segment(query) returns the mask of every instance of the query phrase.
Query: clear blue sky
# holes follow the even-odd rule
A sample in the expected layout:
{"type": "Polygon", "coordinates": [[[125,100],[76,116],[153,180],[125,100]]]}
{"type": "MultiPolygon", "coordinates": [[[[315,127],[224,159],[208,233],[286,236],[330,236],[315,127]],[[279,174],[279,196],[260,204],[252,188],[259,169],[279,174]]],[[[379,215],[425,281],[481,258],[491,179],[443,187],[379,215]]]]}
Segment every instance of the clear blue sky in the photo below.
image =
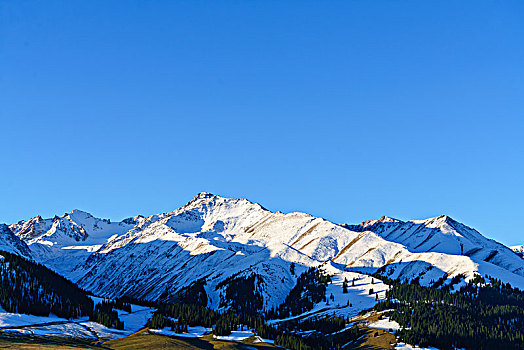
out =
{"type": "Polygon", "coordinates": [[[174,210],[198,192],[207,191],[225,196],[246,197],[276,211],[303,211],[337,222],[358,222],[387,215],[403,219],[416,219],[447,214],[506,244],[524,244],[523,212],[524,185],[524,2],[518,1],[236,1],[0,1],[0,221],[9,223],[39,214],[48,217],[78,208],[112,219],[174,210]]]}

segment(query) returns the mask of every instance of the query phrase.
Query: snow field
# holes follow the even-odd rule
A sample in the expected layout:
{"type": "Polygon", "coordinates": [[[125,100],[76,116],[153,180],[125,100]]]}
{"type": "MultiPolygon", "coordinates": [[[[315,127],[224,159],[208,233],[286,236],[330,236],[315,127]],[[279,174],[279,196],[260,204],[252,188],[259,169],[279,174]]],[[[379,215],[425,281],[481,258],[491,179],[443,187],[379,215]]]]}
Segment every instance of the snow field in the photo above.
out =
{"type": "MultiPolygon", "coordinates": [[[[11,327],[3,330],[6,332],[30,335],[53,336],[71,337],[85,339],[102,339],[107,340],[121,337],[129,335],[141,329],[152,316],[154,309],[137,305],[131,305],[131,312],[129,313],[121,310],[117,310],[119,317],[124,323],[124,330],[118,330],[106,327],[97,323],[89,321],[86,317],[74,320],[69,320],[53,316],[46,317],[6,312],[0,308],[0,327],[11,327]]],[[[91,297],[95,303],[101,302],[104,298],[91,297]]]]}
{"type": "Polygon", "coordinates": [[[323,269],[328,273],[335,273],[332,277],[332,283],[327,285],[326,296],[328,303],[324,302],[317,303],[312,310],[302,314],[282,319],[277,319],[268,321],[269,324],[276,324],[283,321],[291,320],[296,318],[305,319],[313,317],[340,316],[350,318],[354,317],[364,310],[372,308],[377,302],[377,295],[379,300],[385,299],[385,292],[389,287],[381,281],[373,277],[363,274],[355,272],[343,272],[329,265],[323,269]],[[343,293],[343,283],[345,277],[348,281],[348,293],[343,293]],[[370,289],[373,289],[373,293],[369,295],[370,289]],[[331,300],[331,294],[334,298],[334,301],[331,300]],[[353,279],[355,280],[353,287],[353,279]]]}
{"type": "Polygon", "coordinates": [[[168,327],[161,329],[150,329],[149,331],[154,334],[158,334],[170,336],[193,338],[201,337],[212,332],[212,328],[206,328],[201,326],[198,326],[194,327],[188,327],[188,332],[186,333],[177,333],[173,331],[171,331],[168,327]]]}

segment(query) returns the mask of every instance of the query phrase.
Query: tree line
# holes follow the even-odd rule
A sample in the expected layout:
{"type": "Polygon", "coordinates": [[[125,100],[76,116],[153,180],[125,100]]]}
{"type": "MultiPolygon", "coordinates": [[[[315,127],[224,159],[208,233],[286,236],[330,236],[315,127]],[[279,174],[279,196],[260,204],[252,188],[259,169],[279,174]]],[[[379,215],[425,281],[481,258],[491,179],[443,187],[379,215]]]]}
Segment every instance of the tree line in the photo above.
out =
{"type": "Polygon", "coordinates": [[[331,277],[317,268],[311,267],[300,275],[297,280],[296,284],[290,292],[282,304],[275,309],[272,309],[267,312],[267,317],[274,318],[283,318],[301,314],[312,309],[316,303],[318,303],[322,301],[327,302],[326,293],[327,284],[331,282],[331,277]]]}
{"type": "Polygon", "coordinates": [[[315,304],[322,301],[326,302],[326,285],[331,282],[331,277],[320,270],[315,268],[310,268],[300,275],[295,286],[282,304],[278,307],[266,312],[262,311],[262,299],[257,297],[257,284],[260,278],[254,275],[243,277],[233,276],[222,283],[216,288],[223,288],[227,302],[220,306],[228,307],[228,311],[217,311],[203,305],[195,298],[195,303],[164,303],[157,305],[157,309],[147,326],[156,329],[168,327],[178,333],[187,332],[188,327],[201,326],[212,329],[212,333],[219,336],[228,335],[233,331],[251,329],[260,337],[275,340],[275,344],[282,347],[295,350],[310,350],[314,349],[323,350],[339,348],[350,341],[356,339],[363,334],[361,329],[357,327],[345,329],[347,318],[332,316],[319,317],[281,322],[277,325],[267,323],[268,319],[281,318],[300,314],[312,309],[315,304]],[[302,332],[314,330],[305,336],[301,336],[302,332]]]}
{"type": "Polygon", "coordinates": [[[402,283],[390,280],[386,282],[392,286],[386,293],[386,301],[380,302],[376,305],[375,310],[393,309],[389,314],[390,319],[397,321],[403,328],[398,333],[401,340],[407,343],[423,346],[432,346],[442,349],[464,348],[469,349],[524,349],[524,293],[520,290],[503,283],[499,280],[488,276],[484,278],[478,275],[457,292],[452,292],[450,288],[423,287],[416,283],[402,283]]]}
{"type": "Polygon", "coordinates": [[[0,251],[0,304],[5,311],[12,313],[21,313],[39,316],[48,316],[52,314],[62,318],[71,319],[87,316],[92,320],[107,326],[123,329],[123,322],[118,319],[118,315],[114,308],[130,311],[130,304],[122,300],[113,301],[95,305],[87,293],[72,282],[44,266],[8,252],[0,251]]]}

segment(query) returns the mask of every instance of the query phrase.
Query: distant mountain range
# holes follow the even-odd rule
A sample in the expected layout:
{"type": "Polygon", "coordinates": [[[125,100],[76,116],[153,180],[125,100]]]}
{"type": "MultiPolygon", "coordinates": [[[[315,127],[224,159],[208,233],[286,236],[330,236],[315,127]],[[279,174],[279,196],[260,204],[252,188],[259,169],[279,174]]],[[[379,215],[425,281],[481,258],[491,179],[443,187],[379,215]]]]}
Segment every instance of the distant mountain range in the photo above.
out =
{"type": "Polygon", "coordinates": [[[263,297],[262,310],[281,304],[296,283],[298,275],[308,268],[321,266],[335,274],[350,271],[381,274],[389,278],[407,281],[417,280],[421,285],[446,284],[459,275],[463,284],[477,274],[493,276],[516,287],[524,288],[524,246],[509,248],[444,215],[424,220],[403,221],[387,217],[354,225],[338,224],[303,213],[290,213],[272,212],[246,199],[230,199],[207,193],[199,193],[184,206],[171,212],[144,217],[140,215],[117,222],[96,218],[90,214],[79,210],[46,219],[39,216],[9,225],[0,225],[0,249],[15,253],[41,263],[97,295],[109,297],[127,296],[152,300],[174,301],[197,295],[214,308],[227,308],[231,301],[226,290],[228,285],[238,279],[250,277],[255,278],[254,291],[263,297]]]}

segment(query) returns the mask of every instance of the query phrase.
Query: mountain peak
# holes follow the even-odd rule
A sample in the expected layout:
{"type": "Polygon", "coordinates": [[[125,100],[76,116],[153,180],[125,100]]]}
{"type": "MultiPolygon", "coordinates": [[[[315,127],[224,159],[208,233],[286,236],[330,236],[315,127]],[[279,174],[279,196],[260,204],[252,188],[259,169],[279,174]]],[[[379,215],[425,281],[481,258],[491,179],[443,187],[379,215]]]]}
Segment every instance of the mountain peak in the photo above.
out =
{"type": "Polygon", "coordinates": [[[381,217],[376,221],[381,222],[400,222],[402,221],[391,217],[385,216],[383,216],[381,217]]]}
{"type": "Polygon", "coordinates": [[[454,219],[447,215],[442,214],[435,218],[435,219],[440,220],[446,222],[457,222],[454,219]]]}
{"type": "Polygon", "coordinates": [[[202,199],[209,198],[220,197],[209,192],[201,192],[199,193],[192,198],[195,199],[202,199]]]}
{"type": "Polygon", "coordinates": [[[383,216],[378,219],[372,220],[367,220],[363,222],[359,225],[347,225],[347,227],[352,227],[354,230],[356,226],[367,227],[375,225],[381,223],[403,223],[403,221],[391,217],[385,216],[383,216]]]}
{"type": "Polygon", "coordinates": [[[428,226],[429,227],[438,227],[443,225],[447,225],[453,229],[457,229],[461,226],[466,226],[462,224],[461,224],[449,216],[445,215],[439,215],[439,216],[425,220],[423,221],[424,225],[428,226]]]}
{"type": "Polygon", "coordinates": [[[73,209],[72,211],[67,214],[70,215],[72,214],[75,215],[82,215],[88,217],[92,216],[91,214],[85,211],[78,209],[73,209]]]}
{"type": "Polygon", "coordinates": [[[192,198],[192,199],[183,206],[180,208],[186,208],[189,206],[194,205],[198,203],[205,202],[207,202],[213,199],[220,198],[222,198],[221,197],[208,192],[201,192],[197,194],[192,198]]]}
{"type": "Polygon", "coordinates": [[[419,224],[423,224],[427,226],[436,226],[444,224],[452,225],[458,222],[449,216],[443,214],[438,216],[429,218],[427,219],[415,220],[411,220],[409,221],[415,223],[419,224]]]}

